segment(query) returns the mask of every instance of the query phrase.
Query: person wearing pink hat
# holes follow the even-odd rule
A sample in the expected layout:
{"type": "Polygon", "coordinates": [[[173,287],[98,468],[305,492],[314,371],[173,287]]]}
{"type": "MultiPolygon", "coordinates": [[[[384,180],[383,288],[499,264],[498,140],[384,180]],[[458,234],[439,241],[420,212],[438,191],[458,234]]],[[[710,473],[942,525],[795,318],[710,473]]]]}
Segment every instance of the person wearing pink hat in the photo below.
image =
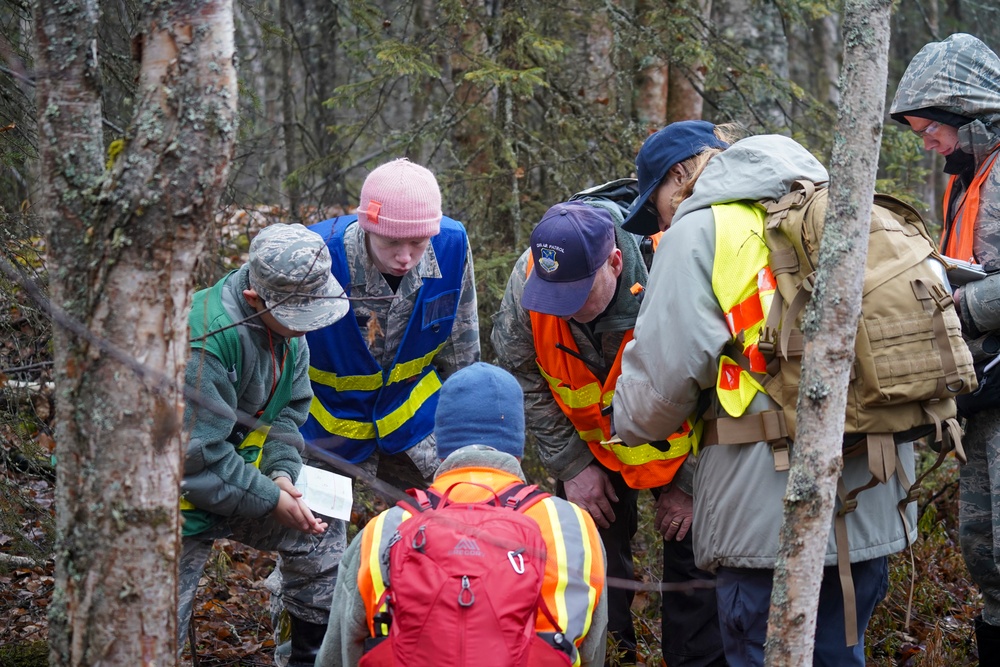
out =
{"type": "Polygon", "coordinates": [[[325,238],[333,260],[333,272],[350,296],[350,312],[340,322],[307,335],[312,357],[311,379],[315,397],[302,433],[309,444],[354,463],[399,488],[426,487],[438,466],[432,425],[442,379],[480,359],[477,306],[472,254],[463,224],[442,215],[440,190],[433,172],[404,158],[385,163],[372,171],[363,183],[357,214],[326,220],[310,228],[325,238]]]}
{"type": "MultiPolygon", "coordinates": [[[[310,354],[309,376],[314,394],[306,421],[299,429],[307,445],[305,457],[312,466],[334,469],[308,452],[317,449],[354,464],[397,488],[427,488],[439,466],[433,429],[439,390],[445,378],[480,359],[477,304],[471,247],[462,223],[442,215],[440,190],[433,172],[404,158],[391,161],[373,170],[364,181],[356,214],[329,219],[309,227],[324,239],[332,259],[331,272],[349,298],[348,314],[333,324],[306,334],[310,354]]],[[[326,628],[325,622],[298,628],[300,636],[309,636],[311,659],[301,650],[299,656],[312,664],[326,628]]],[[[347,522],[331,519],[327,531],[345,534],[347,522]]],[[[347,544],[341,539],[336,552],[324,554],[339,563],[347,544]]],[[[272,577],[269,588],[282,585],[272,577]]]]}

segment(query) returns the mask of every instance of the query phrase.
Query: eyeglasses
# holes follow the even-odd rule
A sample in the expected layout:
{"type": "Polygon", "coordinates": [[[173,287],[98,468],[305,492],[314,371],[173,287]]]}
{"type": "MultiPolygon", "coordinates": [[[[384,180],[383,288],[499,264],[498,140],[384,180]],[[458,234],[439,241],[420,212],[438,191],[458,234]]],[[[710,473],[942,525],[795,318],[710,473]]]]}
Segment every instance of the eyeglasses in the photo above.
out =
{"type": "Polygon", "coordinates": [[[643,204],[643,210],[654,218],[658,218],[659,214],[657,207],[653,203],[652,201],[648,200],[643,204]]]}
{"type": "Polygon", "coordinates": [[[941,126],[940,122],[932,122],[921,130],[912,129],[913,131],[918,137],[923,138],[934,135],[937,133],[941,126]]]}

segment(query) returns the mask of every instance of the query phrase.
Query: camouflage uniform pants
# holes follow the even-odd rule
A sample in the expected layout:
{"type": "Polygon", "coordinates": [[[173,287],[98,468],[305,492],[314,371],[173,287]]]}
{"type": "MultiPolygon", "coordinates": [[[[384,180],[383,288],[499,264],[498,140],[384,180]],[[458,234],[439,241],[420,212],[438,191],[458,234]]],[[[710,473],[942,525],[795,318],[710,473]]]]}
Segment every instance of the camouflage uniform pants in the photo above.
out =
{"type": "MultiPolygon", "coordinates": [[[[436,442],[433,436],[429,436],[408,451],[390,456],[380,456],[377,452],[358,465],[367,473],[390,484],[400,491],[415,487],[426,489],[433,478],[434,473],[440,464],[436,454],[436,442]]],[[[287,598],[284,594],[279,597],[274,595],[271,600],[270,611],[276,631],[276,664],[284,664],[284,654],[289,651],[279,630],[282,625],[282,617],[285,610],[308,621],[313,620],[308,616],[303,616],[287,603],[287,598]]],[[[338,564],[344,551],[348,525],[346,521],[335,519],[327,519],[329,526],[327,534],[335,532],[340,536],[340,546],[336,553],[336,560],[338,564]]],[[[270,591],[287,591],[285,579],[289,570],[278,568],[267,578],[266,585],[270,591]]],[[[342,475],[347,473],[321,460],[305,458],[303,463],[342,475]]],[[[366,488],[363,480],[355,479],[353,485],[354,504],[358,507],[363,493],[372,493],[366,488]]],[[[328,607],[333,588],[332,584],[325,598],[326,609],[328,607]]],[[[398,498],[386,497],[385,501],[391,506],[397,502],[398,498]]]]}
{"type": "Polygon", "coordinates": [[[419,488],[426,489],[432,481],[435,473],[440,464],[436,451],[436,438],[431,435],[403,453],[388,455],[377,452],[358,465],[366,472],[402,491],[411,488],[419,488]]]}
{"type": "Polygon", "coordinates": [[[277,569],[282,575],[281,598],[290,613],[308,622],[323,624],[327,623],[340,560],[346,548],[345,522],[327,519],[329,526],[326,532],[319,536],[309,535],[286,527],[269,517],[256,519],[230,519],[202,534],[183,538],[182,553],[180,561],[178,627],[179,645],[183,645],[198,584],[216,539],[227,538],[263,551],[274,551],[278,553],[277,569]]]}
{"type": "Polygon", "coordinates": [[[997,555],[1000,548],[1000,407],[982,411],[969,419],[963,443],[968,461],[960,470],[960,541],[963,555],[971,576],[981,589],[984,600],[983,620],[992,625],[1000,626],[1000,566],[997,555]]]}

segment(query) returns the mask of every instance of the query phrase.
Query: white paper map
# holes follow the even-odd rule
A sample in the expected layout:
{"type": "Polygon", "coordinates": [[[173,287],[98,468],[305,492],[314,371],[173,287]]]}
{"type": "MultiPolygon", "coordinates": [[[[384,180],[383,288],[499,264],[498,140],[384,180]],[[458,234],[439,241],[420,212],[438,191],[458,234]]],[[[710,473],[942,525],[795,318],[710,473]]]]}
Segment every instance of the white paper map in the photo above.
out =
{"type": "Polygon", "coordinates": [[[353,499],[352,490],[352,482],[350,478],[311,466],[303,466],[295,486],[303,495],[303,499],[313,512],[328,517],[344,520],[350,520],[353,499]]]}

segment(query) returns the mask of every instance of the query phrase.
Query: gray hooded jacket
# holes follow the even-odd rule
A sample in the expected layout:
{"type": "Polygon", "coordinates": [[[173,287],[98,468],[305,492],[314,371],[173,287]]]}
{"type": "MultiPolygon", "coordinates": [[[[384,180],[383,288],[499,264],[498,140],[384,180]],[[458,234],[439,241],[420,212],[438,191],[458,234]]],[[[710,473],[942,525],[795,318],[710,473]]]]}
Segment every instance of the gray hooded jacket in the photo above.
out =
{"type": "MultiPolygon", "coordinates": [[[[632,341],[626,348],[614,401],[616,431],[627,444],[643,443],[659,433],[674,431],[694,408],[702,392],[715,390],[719,358],[733,342],[712,285],[716,230],[712,204],[744,200],[777,199],[787,193],[795,180],[827,181],[829,175],[820,163],[800,145],[784,136],[757,136],[741,140],[710,160],[690,196],[678,209],[672,226],[662,237],[632,341]]],[[[722,567],[774,569],[788,473],[775,471],[770,445],[762,442],[749,446],[709,446],[700,451],[694,482],[694,546],[696,563],[703,569],[722,567]]],[[[891,554],[907,546],[905,530],[895,507],[904,494],[895,478],[889,483],[860,493],[858,509],[847,517],[851,562],[857,562],[891,554]]],[[[865,456],[845,460],[844,478],[849,489],[865,484],[869,478],[865,456]]],[[[759,393],[747,411],[752,414],[776,407],[766,395],[759,393]]],[[[912,445],[897,448],[911,480],[914,466],[912,445]]],[[[837,563],[832,519],[825,564],[837,563]]],[[[913,527],[916,513],[911,504],[908,519],[913,527]]]]}

